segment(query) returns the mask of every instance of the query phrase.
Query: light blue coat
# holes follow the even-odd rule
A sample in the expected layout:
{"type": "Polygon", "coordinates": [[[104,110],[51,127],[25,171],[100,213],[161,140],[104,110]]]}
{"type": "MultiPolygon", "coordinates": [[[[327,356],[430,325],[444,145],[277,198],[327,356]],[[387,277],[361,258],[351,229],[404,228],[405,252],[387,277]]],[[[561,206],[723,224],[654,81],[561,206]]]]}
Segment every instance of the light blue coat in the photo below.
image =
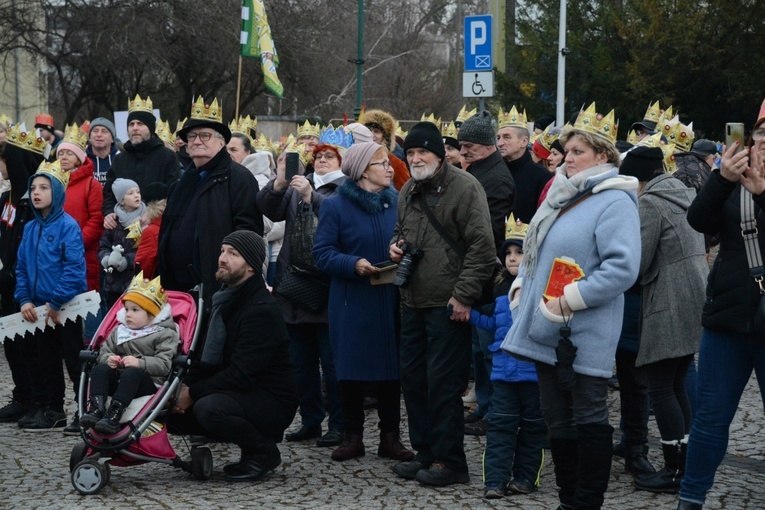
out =
{"type": "Polygon", "coordinates": [[[579,281],[564,287],[566,300],[574,312],[570,322],[572,343],[579,348],[573,365],[576,373],[605,378],[611,377],[615,353],[621,330],[624,302],[622,294],[636,282],[640,266],[641,242],[635,178],[619,176],[616,167],[587,179],[585,188],[593,190],[592,196],[574,206],[554,222],[539,248],[535,274],[526,274],[524,264],[513,287],[521,287],[519,307],[513,311],[513,324],[502,345],[503,350],[551,365],[556,363],[555,348],[559,343],[562,318],[542,314],[542,297],[554,259],[558,257],[570,257],[583,269],[585,276],[579,281]]]}

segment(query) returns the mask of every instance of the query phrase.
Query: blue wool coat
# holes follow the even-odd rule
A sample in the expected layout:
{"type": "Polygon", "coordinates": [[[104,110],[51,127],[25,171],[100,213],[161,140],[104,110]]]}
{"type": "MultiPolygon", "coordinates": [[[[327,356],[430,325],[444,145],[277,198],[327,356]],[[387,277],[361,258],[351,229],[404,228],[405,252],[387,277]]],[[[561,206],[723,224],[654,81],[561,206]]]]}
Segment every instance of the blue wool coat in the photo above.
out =
{"type": "Polygon", "coordinates": [[[562,318],[545,316],[542,311],[542,295],[547,284],[554,257],[569,257],[579,264],[585,275],[582,279],[565,287],[564,291],[567,302],[574,312],[570,323],[571,340],[578,350],[573,367],[576,373],[597,377],[610,378],[623,320],[624,292],[636,282],[639,270],[641,251],[640,224],[637,206],[636,179],[619,175],[615,167],[587,179],[584,187],[593,191],[592,196],[573,207],[564,215],[556,219],[538,249],[535,274],[526,273],[526,267],[522,263],[515,285],[521,280],[520,304],[513,314],[514,323],[502,345],[502,349],[552,366],[556,361],[555,348],[559,343],[562,318]]]}
{"type": "Polygon", "coordinates": [[[369,276],[362,277],[355,274],[355,263],[363,257],[373,264],[388,260],[389,244],[397,218],[396,207],[398,196],[392,187],[378,194],[365,191],[349,179],[338,190],[336,195],[326,198],[322,203],[314,244],[313,253],[317,266],[332,277],[328,309],[330,337],[337,380],[383,381],[399,379],[396,322],[398,307],[398,288],[392,285],[371,285],[369,276]]]}
{"type": "Polygon", "coordinates": [[[510,303],[508,294],[502,294],[495,299],[494,316],[485,316],[475,309],[471,309],[470,324],[478,328],[495,332],[495,341],[489,346],[489,350],[494,353],[492,357],[492,366],[491,381],[516,382],[538,382],[534,363],[522,361],[501,350],[501,345],[513,322],[510,310],[510,303]]]}

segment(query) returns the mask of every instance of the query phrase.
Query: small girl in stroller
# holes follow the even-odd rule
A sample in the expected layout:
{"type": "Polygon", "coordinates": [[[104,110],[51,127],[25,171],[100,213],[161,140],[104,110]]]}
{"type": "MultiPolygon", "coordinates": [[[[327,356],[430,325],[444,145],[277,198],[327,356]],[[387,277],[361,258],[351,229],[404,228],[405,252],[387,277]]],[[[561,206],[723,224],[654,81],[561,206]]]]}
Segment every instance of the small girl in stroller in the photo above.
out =
{"type": "Polygon", "coordinates": [[[156,384],[161,384],[170,370],[173,357],[177,354],[180,340],[176,325],[173,321],[171,307],[158,277],[146,282],[141,271],[132,281],[122,298],[124,308],[118,312],[117,319],[120,324],[112,331],[100,350],[97,365],[92,369],[90,379],[90,405],[87,413],[82,416],[80,422],[83,427],[92,428],[103,434],[114,434],[121,429],[120,419],[125,409],[134,398],[155,394],[156,384]],[[110,406],[106,411],[106,401],[109,394],[113,395],[110,406]]]}

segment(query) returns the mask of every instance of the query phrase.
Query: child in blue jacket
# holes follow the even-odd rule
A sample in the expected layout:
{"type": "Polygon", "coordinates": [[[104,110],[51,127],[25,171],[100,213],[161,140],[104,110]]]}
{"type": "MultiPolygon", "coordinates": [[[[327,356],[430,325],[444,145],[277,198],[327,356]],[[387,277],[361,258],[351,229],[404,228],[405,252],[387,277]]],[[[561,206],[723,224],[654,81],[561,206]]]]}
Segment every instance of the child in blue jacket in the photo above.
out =
{"type": "Polygon", "coordinates": [[[519,223],[514,227],[512,218],[507,233],[508,237],[501,248],[499,254],[504,263],[505,268],[495,286],[495,309],[492,317],[482,315],[473,308],[469,323],[479,328],[495,332],[494,341],[489,348],[493,353],[491,379],[494,389],[492,400],[493,411],[489,421],[486,449],[483,458],[484,497],[488,499],[499,499],[509,492],[516,494],[528,494],[536,490],[543,464],[547,430],[539,405],[539,391],[534,363],[518,360],[502,350],[500,346],[512,324],[511,310],[518,302],[511,303],[509,293],[516,278],[523,255],[523,242],[527,225],[519,223]]]}
{"type": "MultiPolygon", "coordinates": [[[[19,249],[16,271],[17,282],[14,297],[26,322],[37,322],[38,318],[35,307],[45,305],[47,314],[46,322],[54,327],[36,331],[22,339],[25,358],[32,376],[32,394],[37,408],[34,414],[22,418],[18,424],[26,431],[43,431],[62,430],[66,425],[66,416],[63,410],[65,387],[61,356],[66,357],[68,370],[74,355],[74,367],[77,367],[76,358],[83,346],[82,320],[72,321],[62,325],[59,316],[61,306],[86,290],[84,247],[81,230],[77,222],[63,210],[68,174],[63,173],[58,162],[50,163],[43,162],[37,172],[29,178],[28,194],[36,217],[26,224],[19,249]]],[[[79,372],[69,369],[75,388],[79,385],[79,372]]]]}

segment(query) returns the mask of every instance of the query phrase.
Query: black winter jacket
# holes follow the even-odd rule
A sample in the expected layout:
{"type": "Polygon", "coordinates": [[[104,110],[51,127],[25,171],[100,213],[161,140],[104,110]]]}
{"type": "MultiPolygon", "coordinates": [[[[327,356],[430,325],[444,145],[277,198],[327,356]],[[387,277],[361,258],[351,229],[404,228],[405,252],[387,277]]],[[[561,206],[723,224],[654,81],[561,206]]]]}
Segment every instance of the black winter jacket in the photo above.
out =
{"type": "Polygon", "coordinates": [[[529,223],[536,211],[539,198],[546,184],[553,176],[553,174],[541,166],[534,163],[530,153],[527,149],[521,158],[506,163],[513,177],[515,184],[515,192],[516,196],[515,203],[513,210],[515,219],[520,220],[525,223],[529,223]]]}
{"type": "MultiPolygon", "coordinates": [[[[715,169],[689,208],[687,216],[690,224],[697,231],[710,235],[720,234],[720,250],[708,279],[705,303],[702,318],[703,326],[710,329],[741,334],[756,334],[761,340],[765,339],[761,332],[755,332],[753,323],[758,303],[761,298],[756,282],[750,275],[741,229],[740,199],[741,185],[728,181],[721,176],[720,171],[715,169]]],[[[759,244],[761,252],[765,254],[765,193],[754,197],[756,205],[755,210],[759,232],[759,244]]]]}
{"type": "Polygon", "coordinates": [[[135,146],[129,141],[124,144],[124,151],[120,153],[113,159],[111,167],[107,173],[104,189],[104,196],[102,211],[105,216],[114,212],[116,201],[112,188],[113,182],[118,178],[130,179],[136,182],[142,192],[148,184],[155,182],[161,182],[169,186],[178,179],[180,172],[178,162],[174,153],[165,147],[163,142],[155,136],[135,146]]]}
{"type": "Polygon", "coordinates": [[[196,250],[193,255],[194,265],[202,278],[206,308],[211,305],[210,297],[220,286],[215,279],[222,240],[228,234],[237,230],[251,230],[263,236],[263,219],[255,204],[258,188],[257,180],[247,169],[234,162],[224,148],[217,155],[201,168],[190,167],[184,173],[180,180],[170,189],[166,208],[164,212],[159,236],[158,253],[158,270],[166,288],[187,291],[173,286],[173,282],[164,280],[167,269],[174,261],[175,246],[171,246],[169,233],[176,227],[186,213],[191,198],[194,194],[197,185],[202,186],[196,203],[197,219],[194,243],[196,250]],[[199,183],[200,171],[208,171],[203,182],[199,183]]]}
{"type": "Polygon", "coordinates": [[[513,210],[515,199],[515,182],[499,151],[495,151],[490,156],[470,165],[467,171],[477,179],[484,189],[487,199],[491,222],[493,236],[496,252],[500,249],[505,239],[505,228],[507,219],[513,210]]]}

